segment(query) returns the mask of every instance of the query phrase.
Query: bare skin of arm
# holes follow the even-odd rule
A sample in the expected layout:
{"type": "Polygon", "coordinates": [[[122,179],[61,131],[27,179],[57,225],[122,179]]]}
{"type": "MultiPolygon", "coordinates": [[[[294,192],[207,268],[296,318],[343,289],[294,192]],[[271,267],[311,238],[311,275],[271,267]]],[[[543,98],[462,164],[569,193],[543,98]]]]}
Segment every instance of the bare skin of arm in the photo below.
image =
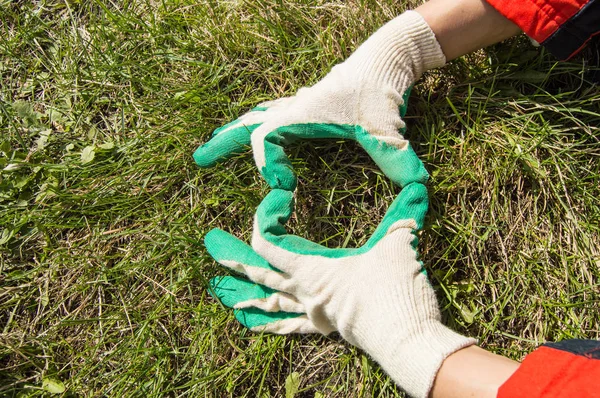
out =
{"type": "Polygon", "coordinates": [[[489,352],[477,346],[471,346],[458,351],[446,358],[437,374],[430,396],[434,398],[466,398],[470,397],[485,398],[496,397],[499,387],[519,368],[519,363],[510,359],[489,352]]]}
{"type": "MultiPolygon", "coordinates": [[[[448,61],[504,40],[520,33],[519,27],[504,17],[484,0],[430,0],[416,9],[423,17],[434,33],[448,61]]],[[[519,363],[504,357],[488,352],[478,346],[471,346],[458,351],[446,358],[437,374],[430,396],[434,398],[460,398],[473,397],[484,398],[497,396],[498,388],[517,370],[519,363]]]]}
{"type": "Polygon", "coordinates": [[[415,9],[426,21],[434,33],[448,61],[504,40],[521,32],[519,27],[498,12],[484,0],[430,0],[415,9]]]}

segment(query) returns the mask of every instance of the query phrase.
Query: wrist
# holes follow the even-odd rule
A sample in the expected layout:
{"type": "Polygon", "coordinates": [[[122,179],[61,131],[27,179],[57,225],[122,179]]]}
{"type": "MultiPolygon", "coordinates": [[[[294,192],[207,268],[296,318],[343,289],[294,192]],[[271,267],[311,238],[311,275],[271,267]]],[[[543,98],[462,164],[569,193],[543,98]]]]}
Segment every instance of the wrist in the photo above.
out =
{"type": "Polygon", "coordinates": [[[446,359],[457,351],[475,344],[477,340],[460,335],[436,320],[430,320],[419,325],[410,332],[402,332],[399,328],[395,328],[384,335],[378,332],[381,338],[377,340],[373,339],[376,334],[371,332],[363,344],[363,349],[377,362],[392,379],[412,397],[427,397],[432,388],[436,376],[442,364],[446,359]]]}

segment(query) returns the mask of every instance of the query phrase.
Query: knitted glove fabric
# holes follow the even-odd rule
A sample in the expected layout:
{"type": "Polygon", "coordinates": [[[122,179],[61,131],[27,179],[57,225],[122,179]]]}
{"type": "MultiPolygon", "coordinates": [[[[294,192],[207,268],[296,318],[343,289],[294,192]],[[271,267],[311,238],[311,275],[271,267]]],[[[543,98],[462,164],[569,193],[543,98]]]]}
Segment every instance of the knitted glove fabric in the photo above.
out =
{"type": "Polygon", "coordinates": [[[350,343],[359,347],[372,356],[393,379],[401,387],[414,397],[427,397],[442,361],[451,353],[476,342],[450,330],[441,323],[439,309],[435,295],[416,253],[417,238],[416,233],[422,226],[427,207],[427,190],[420,182],[407,185],[393,203],[379,226],[365,245],[355,249],[329,249],[296,236],[287,235],[283,225],[292,214],[292,193],[285,190],[274,190],[263,200],[256,214],[252,244],[253,250],[233,237],[220,230],[213,230],[205,238],[206,249],[221,264],[244,275],[256,284],[263,293],[240,297],[240,291],[235,290],[242,278],[227,277],[212,281],[213,293],[238,309],[238,319],[242,318],[252,330],[277,333],[306,332],[318,332],[326,334],[336,331],[350,343]]]}
{"type": "Polygon", "coordinates": [[[294,96],[264,103],[238,119],[214,131],[211,140],[196,150],[194,158],[199,167],[210,167],[231,156],[243,152],[251,143],[256,164],[261,173],[272,188],[295,190],[296,177],[283,147],[299,139],[336,138],[357,140],[386,175],[400,186],[415,182],[426,182],[428,174],[403,135],[405,124],[402,119],[410,87],[426,70],[444,65],[445,59],[440,47],[428,25],[417,12],[407,11],[380,28],[344,62],[335,66],[321,81],[309,88],[302,88],[294,96]]]}

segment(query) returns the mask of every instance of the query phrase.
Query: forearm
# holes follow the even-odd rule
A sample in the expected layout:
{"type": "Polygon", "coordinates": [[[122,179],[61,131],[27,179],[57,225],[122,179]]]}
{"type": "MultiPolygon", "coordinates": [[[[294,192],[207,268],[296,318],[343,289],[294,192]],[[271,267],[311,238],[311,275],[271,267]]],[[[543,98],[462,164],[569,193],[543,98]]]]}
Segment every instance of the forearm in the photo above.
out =
{"type": "Polygon", "coordinates": [[[437,374],[430,396],[434,398],[463,398],[467,397],[490,398],[496,397],[499,387],[518,369],[519,363],[504,357],[488,352],[477,346],[470,346],[454,353],[446,358],[437,374]]]}
{"type": "Polygon", "coordinates": [[[484,0],[430,0],[415,9],[426,21],[434,33],[448,61],[477,50],[499,42],[520,33],[519,27],[499,13],[484,0]]]}

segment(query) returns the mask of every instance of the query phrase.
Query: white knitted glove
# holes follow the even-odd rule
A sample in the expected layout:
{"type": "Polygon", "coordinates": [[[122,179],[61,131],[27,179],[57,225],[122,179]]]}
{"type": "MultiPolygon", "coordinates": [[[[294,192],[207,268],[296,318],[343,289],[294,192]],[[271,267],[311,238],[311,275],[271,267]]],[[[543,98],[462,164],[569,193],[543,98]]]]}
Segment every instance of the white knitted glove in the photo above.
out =
{"type": "Polygon", "coordinates": [[[419,183],[411,183],[405,187],[391,206],[379,227],[363,247],[355,249],[329,249],[293,235],[287,235],[283,226],[292,213],[292,193],[285,190],[272,190],[263,201],[256,212],[252,246],[256,252],[232,236],[220,230],[213,230],[205,238],[205,244],[210,254],[221,264],[243,274],[262,286],[260,294],[250,293],[239,294],[244,290],[241,278],[221,277],[211,281],[213,294],[223,300],[225,304],[239,309],[236,315],[240,321],[253,330],[278,333],[309,332],[319,331],[325,335],[337,330],[345,340],[369,353],[394,380],[401,387],[414,397],[427,397],[443,359],[457,350],[476,342],[458,334],[441,324],[437,300],[415,250],[418,241],[416,233],[422,226],[427,207],[427,194],[425,186],[419,183]]]}
{"type": "Polygon", "coordinates": [[[200,167],[210,167],[232,155],[245,151],[251,141],[257,167],[271,187],[292,190],[296,187],[296,177],[282,147],[298,139],[329,138],[357,140],[387,176],[400,186],[413,182],[425,182],[429,175],[402,134],[405,126],[402,118],[410,87],[426,70],[444,65],[445,59],[440,47],[428,25],[417,12],[407,11],[380,28],[344,62],[335,66],[322,80],[312,87],[300,89],[295,96],[265,103],[234,121],[214,131],[212,139],[195,151],[194,158],[200,167]]]}

